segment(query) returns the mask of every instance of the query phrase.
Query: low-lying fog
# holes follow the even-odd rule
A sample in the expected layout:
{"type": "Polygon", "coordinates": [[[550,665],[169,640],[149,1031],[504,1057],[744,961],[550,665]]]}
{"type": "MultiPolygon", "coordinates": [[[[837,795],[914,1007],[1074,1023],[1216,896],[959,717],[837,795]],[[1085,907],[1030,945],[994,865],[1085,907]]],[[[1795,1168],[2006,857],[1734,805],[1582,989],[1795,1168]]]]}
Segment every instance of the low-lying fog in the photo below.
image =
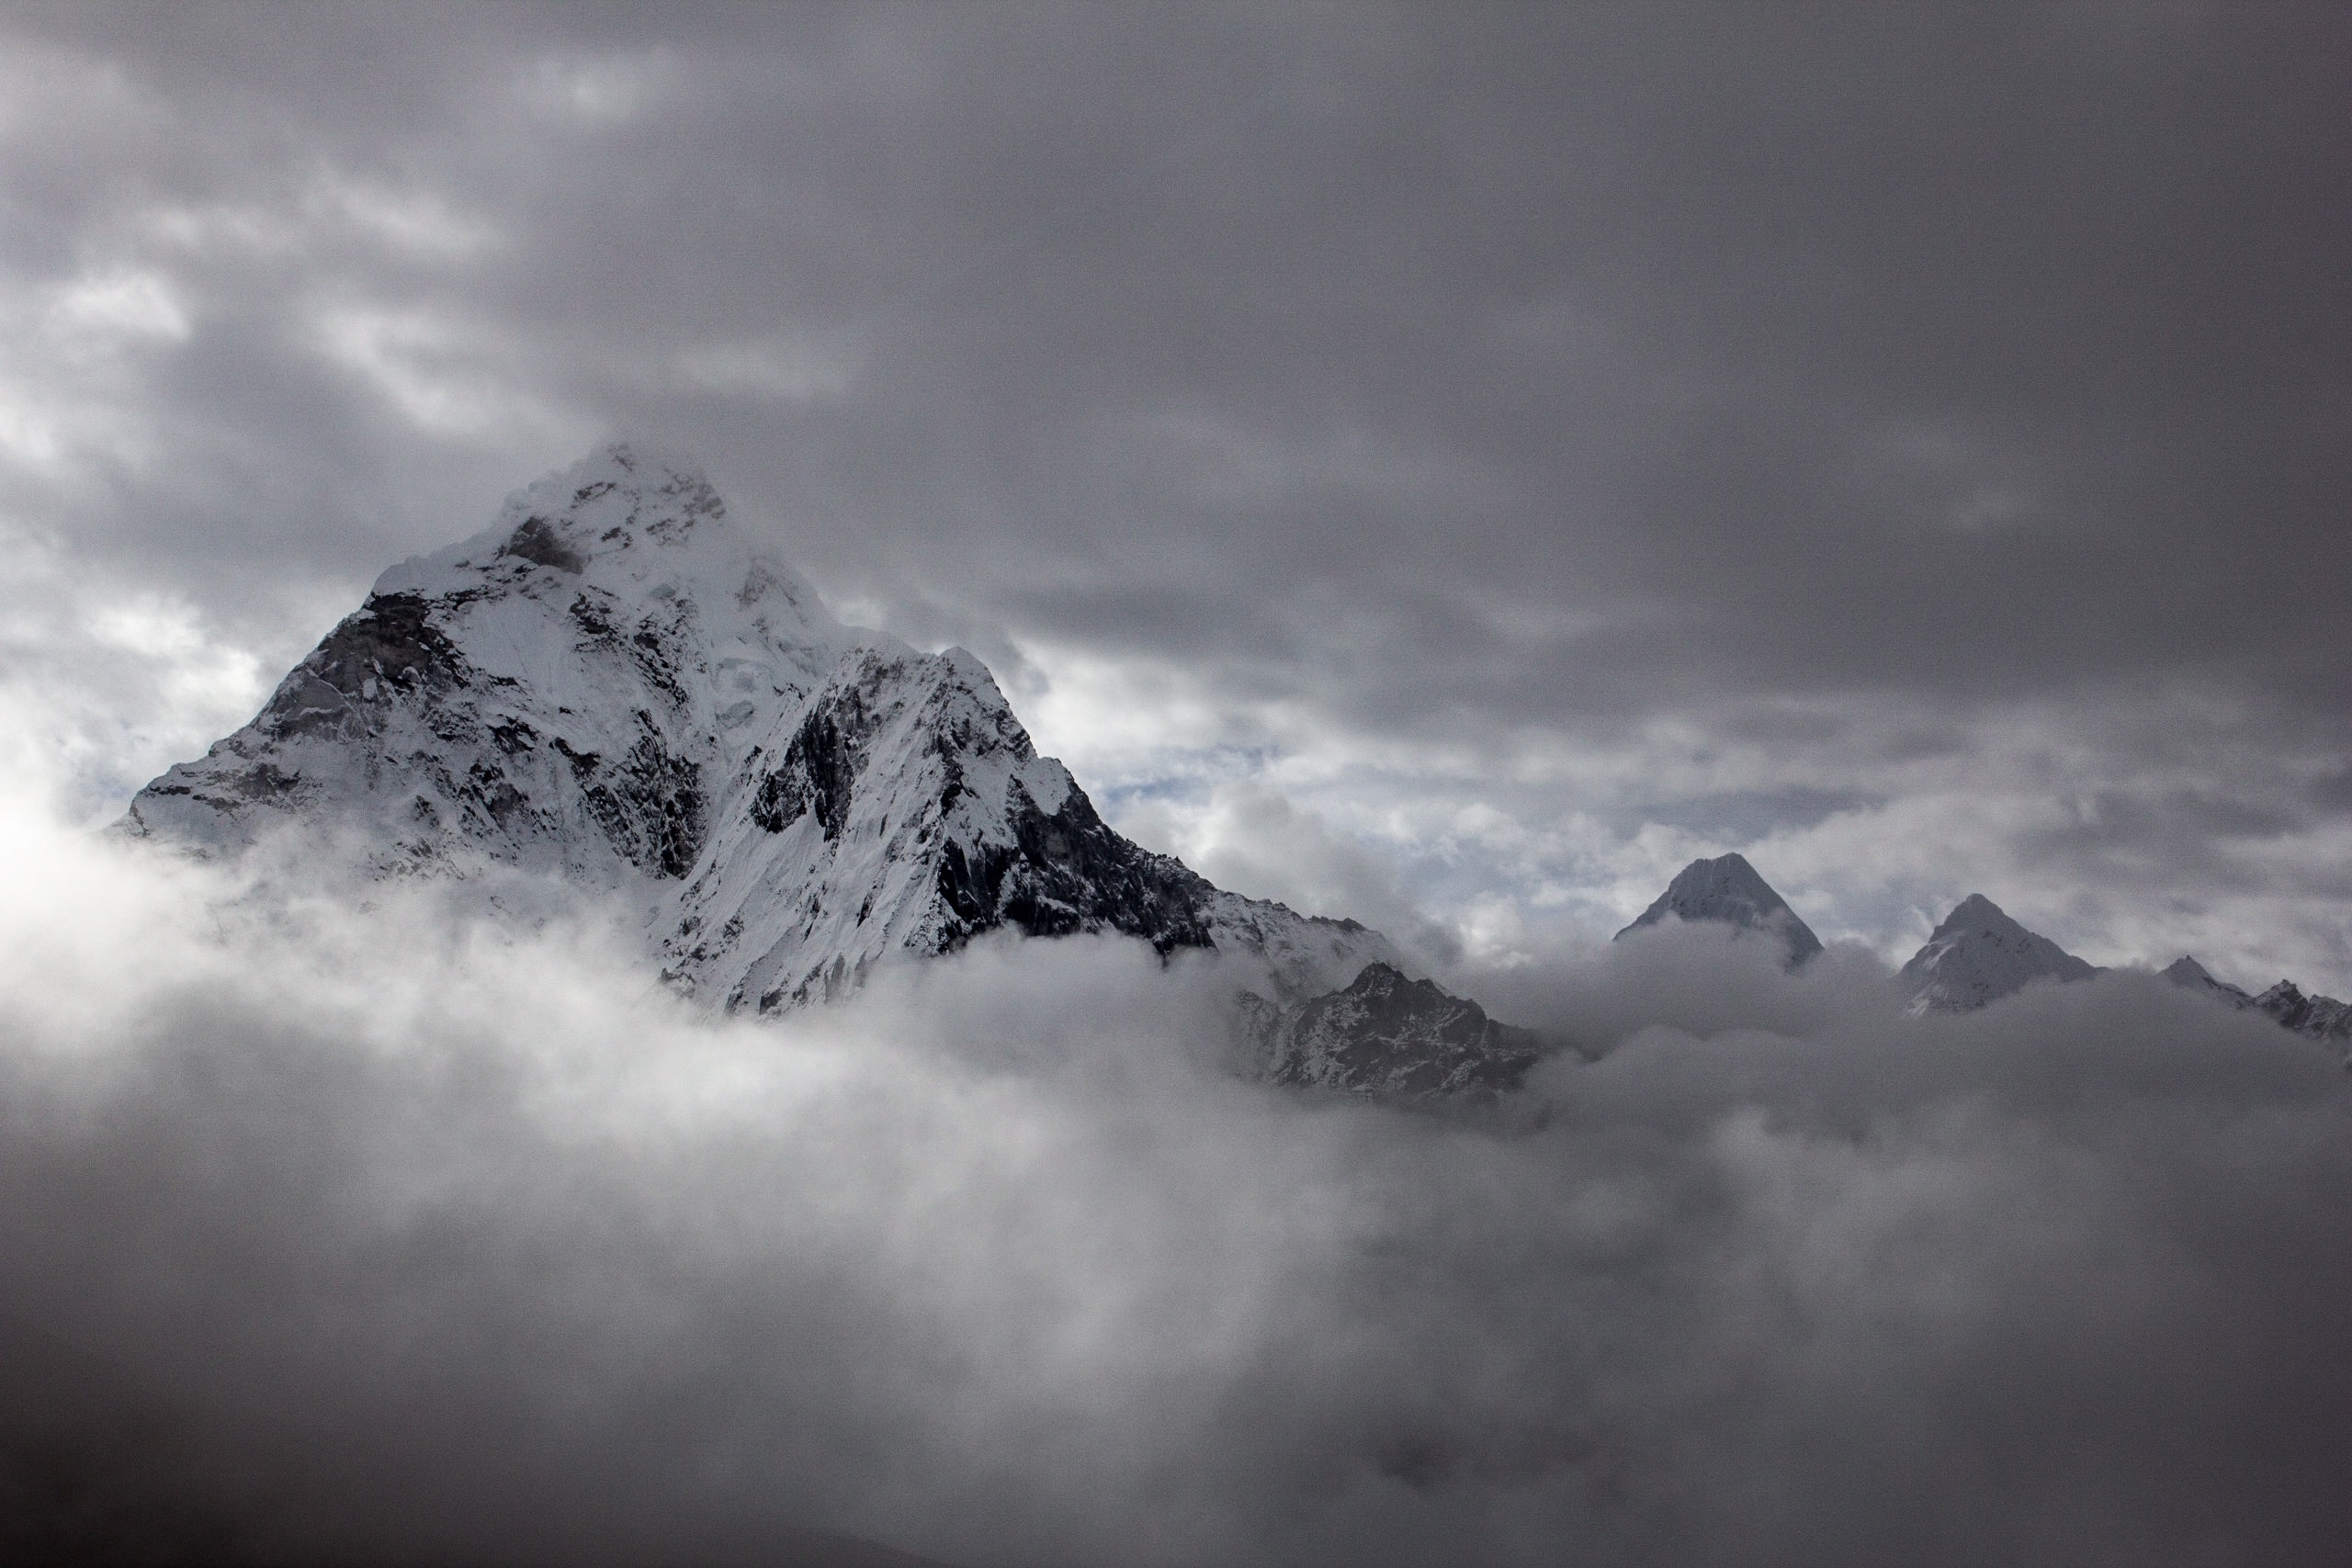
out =
{"type": "Polygon", "coordinates": [[[1757,944],[1675,931],[1538,972],[1453,976],[1498,1012],[1606,1053],[1551,1061],[1513,1106],[1454,1116],[1301,1097],[1233,1077],[1219,1021],[1230,977],[1113,941],[994,945],[883,977],[854,1003],[754,1023],[687,1011],[593,920],[520,935],[454,922],[431,889],[383,890],[376,908],[234,905],[220,874],[91,838],[15,798],[0,829],[0,1553],[153,1561],[622,1563],[801,1561],[804,1525],[966,1564],[2337,1562],[2352,1522],[2352,1088],[2329,1052],[2136,975],[2022,996],[1973,1017],[1904,1022],[1875,962],[1837,951],[1792,979],[1757,944]]]}

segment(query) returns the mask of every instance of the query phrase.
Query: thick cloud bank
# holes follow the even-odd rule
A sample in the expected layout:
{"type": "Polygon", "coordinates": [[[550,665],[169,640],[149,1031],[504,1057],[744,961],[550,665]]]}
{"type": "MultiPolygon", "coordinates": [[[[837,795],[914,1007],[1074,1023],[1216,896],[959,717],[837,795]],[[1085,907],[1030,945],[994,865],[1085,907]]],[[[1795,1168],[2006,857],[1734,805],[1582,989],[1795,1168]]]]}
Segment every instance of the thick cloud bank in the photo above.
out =
{"type": "Polygon", "coordinates": [[[16,1561],[578,1562],[880,1561],[802,1533],[817,1528],[960,1563],[2324,1562],[2351,1536],[2352,1093],[2341,1066],[2302,1041],[2132,976],[2027,996],[1973,1018],[1899,1024],[1875,966],[1838,952],[1797,980],[1686,931],[1521,985],[1511,1001],[1607,1055],[1548,1064],[1521,1106],[1453,1118],[1290,1096],[1226,1072],[1212,968],[1160,969],[1131,943],[989,947],[886,979],[854,1004],[757,1025],[682,1012],[590,921],[522,936],[452,923],[428,890],[386,893],[376,908],[234,905],[218,877],[55,829],[19,805],[8,811],[0,924],[0,1554],[16,1561]]]}

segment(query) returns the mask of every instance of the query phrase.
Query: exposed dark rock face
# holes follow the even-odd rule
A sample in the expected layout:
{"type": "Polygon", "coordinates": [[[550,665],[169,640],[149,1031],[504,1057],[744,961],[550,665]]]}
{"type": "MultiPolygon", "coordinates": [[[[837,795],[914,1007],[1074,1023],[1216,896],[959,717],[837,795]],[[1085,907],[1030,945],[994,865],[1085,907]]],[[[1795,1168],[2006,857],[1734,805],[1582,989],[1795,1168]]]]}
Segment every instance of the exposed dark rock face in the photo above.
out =
{"type": "Polygon", "coordinates": [[[1112,830],[1060,764],[1041,757],[978,662],[958,650],[935,656],[877,646],[847,656],[808,700],[777,753],[754,752],[737,785],[741,826],[722,826],[684,889],[686,915],[665,950],[666,970],[691,987],[718,973],[741,972],[729,1004],[771,1010],[837,994],[892,951],[945,953],[999,929],[1044,937],[1109,931],[1142,939],[1160,953],[1234,944],[1280,968],[1293,990],[1310,969],[1319,987],[1332,983],[1316,948],[1376,947],[1378,937],[1351,923],[1311,919],[1222,892],[1175,860],[1143,850],[1112,830]],[[725,890],[747,883],[799,888],[787,922],[742,920],[725,890]]]}
{"type": "MultiPolygon", "coordinates": [[[[575,574],[584,570],[586,560],[582,555],[563,541],[545,517],[533,515],[518,526],[500,552],[504,555],[575,574]]],[[[574,500],[586,500],[594,497],[581,495],[574,500]]]]}
{"type": "Polygon", "coordinates": [[[1350,987],[1312,999],[1285,1016],[1256,1013],[1270,1036],[1270,1077],[1276,1082],[1351,1091],[1388,1099],[1502,1093],[1516,1089],[1542,1054],[1542,1043],[1533,1032],[1495,1021],[1475,1001],[1454,996],[1430,980],[1413,980],[1385,962],[1367,964],[1350,987]]]}
{"type": "Polygon", "coordinates": [[[2346,1051],[2346,1066],[2352,1069],[2352,1004],[2324,996],[2307,994],[2284,978],[2257,997],[2238,987],[2217,979],[2191,956],[2184,956],[2160,972],[2165,979],[2233,1009],[2258,1010],[2286,1029],[2335,1049],[2346,1051]]]}
{"type": "Polygon", "coordinates": [[[616,764],[606,768],[594,754],[571,759],[582,778],[582,795],[591,816],[617,852],[642,870],[667,877],[684,877],[693,867],[704,841],[707,806],[699,765],[667,750],[650,715],[639,715],[643,734],[616,764]]]}
{"type": "Polygon", "coordinates": [[[2352,1039],[2352,1005],[2331,998],[2307,994],[2284,978],[2255,998],[2252,1005],[2291,1031],[2323,1041],[2342,1042],[2352,1039]]]}
{"type": "Polygon", "coordinates": [[[1149,942],[1162,955],[1177,948],[1214,946],[1202,912],[1215,888],[1176,859],[1146,852],[1107,828],[1083,793],[1072,788],[1060,808],[1048,815],[1023,789],[1011,818],[1017,845],[1010,851],[983,845],[969,858],[951,840],[941,866],[939,890],[961,926],[942,945],[950,948],[985,931],[1008,924],[1034,936],[1057,936],[1106,928],[1149,942]]]}
{"type": "Polygon", "coordinates": [[[417,594],[372,595],[361,609],[345,619],[281,682],[260,716],[259,725],[272,739],[354,728],[363,733],[379,728],[368,710],[397,694],[437,694],[468,686],[471,679],[466,660],[433,619],[432,607],[417,594]]]}
{"type": "Polygon", "coordinates": [[[811,710],[793,734],[779,765],[760,779],[751,809],[753,819],[769,832],[782,832],[805,814],[814,814],[827,840],[837,839],[842,829],[858,773],[863,743],[873,728],[871,716],[852,694],[811,710]]]}

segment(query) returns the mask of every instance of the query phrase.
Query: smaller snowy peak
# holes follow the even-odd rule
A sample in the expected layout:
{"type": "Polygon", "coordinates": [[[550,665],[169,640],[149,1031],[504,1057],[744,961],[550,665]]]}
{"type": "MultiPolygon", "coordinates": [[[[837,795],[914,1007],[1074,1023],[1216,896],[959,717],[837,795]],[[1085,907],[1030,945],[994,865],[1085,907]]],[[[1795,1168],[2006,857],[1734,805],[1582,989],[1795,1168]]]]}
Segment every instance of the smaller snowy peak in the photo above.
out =
{"type": "Polygon", "coordinates": [[[1291,1011],[1262,1013],[1257,1022],[1268,1057],[1267,1077],[1274,1082],[1393,1099],[1419,1100],[1443,1096],[1504,1093],[1516,1089],[1541,1054],[1540,1040],[1531,1032],[1494,1021],[1476,1001],[1455,996],[1430,980],[1410,978],[1389,963],[1367,964],[1347,987],[1312,998],[1291,1011]]]}
{"type": "Polygon", "coordinates": [[[1964,898],[1934,931],[1929,940],[1903,968],[1899,976],[1913,996],[1906,1010],[1916,1016],[1928,1011],[1971,1011],[2041,980],[2065,982],[2089,978],[2099,972],[2097,967],[2060,948],[2055,942],[2023,927],[1980,893],[1964,898]]]}
{"type": "Polygon", "coordinates": [[[1671,917],[1685,922],[1709,921],[1732,925],[1738,930],[1769,931],[1781,937],[1788,948],[1790,967],[1800,965],[1822,951],[1820,940],[1769,883],[1738,853],[1729,853],[1717,858],[1695,860],[1676,875],[1663,894],[1644,913],[1616,934],[1619,941],[1639,930],[1656,926],[1671,917]]]}
{"type": "Polygon", "coordinates": [[[2160,972],[2161,976],[2173,984],[2199,995],[2209,996],[2234,1008],[2248,1008],[2255,1005],[2255,998],[2241,987],[2219,980],[2192,956],[2185,955],[2160,972]]]}

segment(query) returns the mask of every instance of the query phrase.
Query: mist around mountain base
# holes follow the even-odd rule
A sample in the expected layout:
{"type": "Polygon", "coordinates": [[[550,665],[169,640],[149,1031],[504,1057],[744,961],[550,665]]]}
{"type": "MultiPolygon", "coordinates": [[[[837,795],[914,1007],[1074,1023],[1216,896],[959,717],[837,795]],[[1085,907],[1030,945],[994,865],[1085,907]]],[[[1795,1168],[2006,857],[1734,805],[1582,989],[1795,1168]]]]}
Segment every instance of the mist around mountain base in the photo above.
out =
{"type": "Polygon", "coordinates": [[[12,874],[0,896],[1,1558],[17,1561],[647,1563],[816,1561],[815,1529],[958,1563],[2328,1562],[2348,1534],[2352,1096],[2333,1054],[2146,975],[2034,987],[1976,1013],[1905,1020],[1876,963],[1835,947],[1801,969],[1720,928],[1672,927],[1557,965],[1464,978],[1497,1015],[1567,1038],[1498,1114],[1433,1112],[1250,1082],[1230,1070],[1219,962],[1112,938],[977,942],[957,955],[884,969],[853,999],[757,1021],[687,1007],[650,976],[625,922],[582,911],[530,926],[460,918],[435,885],[393,883],[350,900],[243,898],[234,874],[63,829],[22,789],[0,815],[12,874]]]}

